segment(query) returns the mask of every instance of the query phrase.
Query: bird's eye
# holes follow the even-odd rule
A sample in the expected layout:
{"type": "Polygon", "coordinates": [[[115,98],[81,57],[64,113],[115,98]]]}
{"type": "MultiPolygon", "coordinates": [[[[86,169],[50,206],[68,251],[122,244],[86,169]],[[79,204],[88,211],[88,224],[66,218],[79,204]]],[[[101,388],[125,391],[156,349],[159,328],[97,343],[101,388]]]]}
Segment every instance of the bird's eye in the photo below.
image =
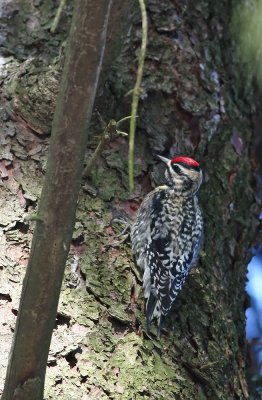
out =
{"type": "Polygon", "coordinates": [[[180,168],[177,164],[173,164],[172,167],[175,172],[179,175],[183,174],[182,173],[181,169],[180,168]]]}

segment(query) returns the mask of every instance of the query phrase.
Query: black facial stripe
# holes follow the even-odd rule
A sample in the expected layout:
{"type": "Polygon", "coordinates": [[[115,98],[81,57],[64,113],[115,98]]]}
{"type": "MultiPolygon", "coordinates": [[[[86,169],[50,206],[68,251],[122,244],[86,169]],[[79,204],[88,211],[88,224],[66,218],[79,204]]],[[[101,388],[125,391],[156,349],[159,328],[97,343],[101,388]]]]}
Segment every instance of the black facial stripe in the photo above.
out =
{"type": "Polygon", "coordinates": [[[172,167],[175,172],[179,175],[183,175],[183,174],[180,167],[176,164],[172,164],[172,167]]]}
{"type": "Polygon", "coordinates": [[[167,185],[168,184],[172,181],[172,176],[171,172],[169,168],[167,168],[168,177],[167,181],[167,185]],[[170,182],[169,181],[170,179],[170,182]]]}
{"type": "Polygon", "coordinates": [[[173,164],[172,165],[173,169],[176,164],[179,165],[180,165],[188,169],[191,169],[196,171],[200,171],[200,166],[193,165],[189,165],[186,163],[181,162],[173,164]]]}

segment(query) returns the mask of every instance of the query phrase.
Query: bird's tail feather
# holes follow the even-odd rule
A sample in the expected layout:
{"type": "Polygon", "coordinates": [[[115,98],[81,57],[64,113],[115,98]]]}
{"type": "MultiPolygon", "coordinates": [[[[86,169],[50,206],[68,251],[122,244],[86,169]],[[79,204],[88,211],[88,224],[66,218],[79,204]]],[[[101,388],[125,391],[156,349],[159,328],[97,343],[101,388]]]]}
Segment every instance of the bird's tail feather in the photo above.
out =
{"type": "Polygon", "coordinates": [[[165,319],[165,317],[161,312],[160,302],[154,292],[150,292],[150,295],[147,301],[146,306],[146,314],[147,330],[150,331],[151,322],[155,317],[158,321],[158,336],[160,336],[162,327],[165,319]]]}
{"type": "Polygon", "coordinates": [[[147,301],[146,306],[146,313],[147,329],[149,332],[152,319],[153,319],[155,315],[155,311],[157,304],[157,297],[153,294],[155,293],[150,292],[150,295],[147,301]]]}

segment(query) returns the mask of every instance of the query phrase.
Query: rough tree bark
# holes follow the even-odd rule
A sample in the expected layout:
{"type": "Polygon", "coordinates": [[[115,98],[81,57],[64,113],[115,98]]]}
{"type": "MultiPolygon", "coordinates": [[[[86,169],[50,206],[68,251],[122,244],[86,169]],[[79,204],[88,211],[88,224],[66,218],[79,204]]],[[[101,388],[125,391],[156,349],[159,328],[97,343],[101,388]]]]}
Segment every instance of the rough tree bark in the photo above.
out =
{"type": "Polygon", "coordinates": [[[87,130],[92,111],[103,60],[109,18],[112,1],[103,0],[97,8],[97,1],[82,0],[76,3],[69,40],[68,49],[54,116],[47,166],[47,170],[37,214],[33,219],[36,223],[27,270],[25,275],[13,342],[2,399],[41,400],[43,396],[47,358],[57,311],[60,291],[74,226],[76,209],[83,167],[85,149],[87,141],[87,130]]]}
{"type": "MultiPolygon", "coordinates": [[[[128,193],[127,166],[127,142],[120,138],[109,144],[90,181],[82,184],[70,260],[66,272],[48,364],[45,392],[45,399],[119,399],[235,400],[248,398],[245,376],[244,289],[248,251],[254,237],[257,223],[253,176],[252,141],[254,102],[252,90],[245,91],[243,83],[237,78],[238,68],[234,58],[232,41],[228,32],[232,4],[227,1],[198,1],[146,0],[149,17],[149,42],[140,104],[136,148],[136,177],[135,194],[128,193]],[[173,151],[194,156],[201,162],[206,175],[205,184],[201,192],[201,200],[205,221],[205,242],[198,266],[193,272],[176,302],[173,313],[174,331],[171,322],[159,341],[153,333],[150,338],[146,333],[141,290],[141,278],[133,262],[129,244],[117,244],[116,232],[110,226],[111,216],[125,213],[132,217],[142,198],[151,188],[158,173],[152,154],[157,152],[166,155],[173,151]]],[[[119,119],[129,114],[131,98],[124,96],[134,86],[137,50],[140,43],[140,19],[138,10],[122,50],[108,76],[106,84],[101,88],[95,106],[105,120],[112,118],[119,119]]],[[[100,132],[99,119],[94,118],[87,156],[91,155],[97,141],[96,134],[100,132]]],[[[10,289],[9,295],[12,303],[15,291],[10,289]]],[[[20,162],[24,169],[31,161],[20,162]]]]}

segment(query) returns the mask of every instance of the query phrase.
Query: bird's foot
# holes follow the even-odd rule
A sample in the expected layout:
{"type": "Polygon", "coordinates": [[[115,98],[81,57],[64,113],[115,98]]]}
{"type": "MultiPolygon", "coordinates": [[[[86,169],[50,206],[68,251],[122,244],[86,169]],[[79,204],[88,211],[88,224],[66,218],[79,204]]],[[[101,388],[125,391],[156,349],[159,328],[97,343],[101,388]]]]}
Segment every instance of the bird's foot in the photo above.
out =
{"type": "Polygon", "coordinates": [[[128,221],[123,217],[119,217],[117,218],[113,218],[110,223],[111,226],[117,224],[120,226],[120,230],[122,227],[122,230],[115,236],[119,239],[115,244],[115,246],[119,245],[126,242],[130,237],[131,229],[131,223],[128,221]]]}

